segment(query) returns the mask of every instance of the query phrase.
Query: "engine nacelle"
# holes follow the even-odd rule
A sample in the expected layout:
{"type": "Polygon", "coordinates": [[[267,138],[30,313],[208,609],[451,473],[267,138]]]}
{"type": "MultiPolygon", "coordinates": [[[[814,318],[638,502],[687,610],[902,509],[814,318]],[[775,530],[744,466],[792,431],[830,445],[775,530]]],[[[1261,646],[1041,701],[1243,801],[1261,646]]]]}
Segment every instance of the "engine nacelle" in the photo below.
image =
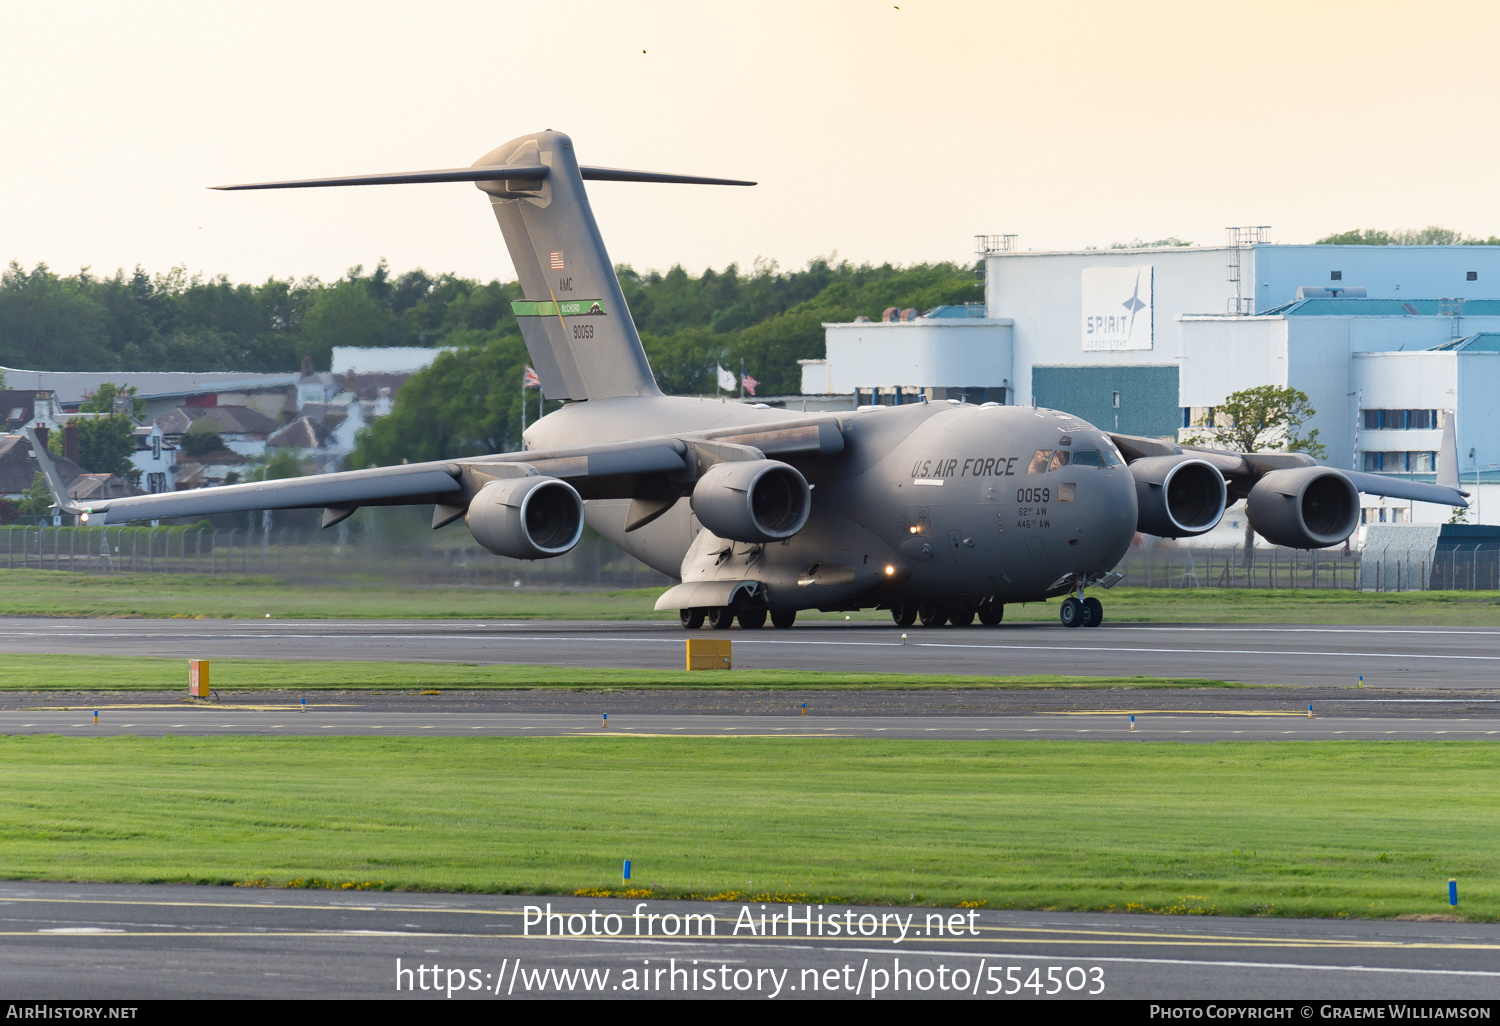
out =
{"type": "Polygon", "coordinates": [[[1318,548],[1337,544],[1348,538],[1357,527],[1360,509],[1357,489],[1351,481],[1338,471],[1322,467],[1305,467],[1268,472],[1254,485],[1247,500],[1247,516],[1254,530],[1273,544],[1297,548],[1318,548]]]}
{"type": "Polygon", "coordinates": [[[481,488],[471,502],[464,520],[475,540],[486,549],[499,555],[522,559],[548,558],[566,553],[579,542],[584,526],[583,501],[576,490],[565,481],[542,475],[492,481],[481,488]]]}
{"type": "Polygon", "coordinates": [[[1187,455],[1172,455],[1139,459],[1128,465],[1136,484],[1138,504],[1137,531],[1170,538],[1197,536],[1211,530],[1221,519],[1227,503],[1227,490],[1223,476],[1209,462],[1187,455]]]}
{"type": "Polygon", "coordinates": [[[811,509],[811,491],[804,477],[792,466],[772,459],[717,463],[700,477],[692,494],[692,508],[700,523],[715,535],[726,539],[749,543],[761,543],[781,540],[795,535],[807,522],[811,509]]]}

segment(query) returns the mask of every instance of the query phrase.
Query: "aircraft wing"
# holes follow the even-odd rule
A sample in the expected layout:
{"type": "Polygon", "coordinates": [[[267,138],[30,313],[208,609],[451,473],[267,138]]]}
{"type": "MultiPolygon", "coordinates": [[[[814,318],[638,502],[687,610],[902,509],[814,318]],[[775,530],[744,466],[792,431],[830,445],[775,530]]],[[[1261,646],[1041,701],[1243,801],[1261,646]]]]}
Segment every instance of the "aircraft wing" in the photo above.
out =
{"type": "MultiPolygon", "coordinates": [[[[1316,460],[1301,453],[1240,452],[1199,445],[1175,443],[1147,437],[1111,434],[1111,439],[1129,463],[1147,457],[1174,455],[1190,455],[1214,465],[1224,477],[1231,501],[1245,497],[1261,476],[1272,471],[1317,466],[1316,460]]],[[[1362,493],[1423,501],[1467,508],[1467,493],[1458,488],[1456,472],[1445,482],[1443,473],[1439,474],[1439,483],[1430,484],[1378,474],[1328,468],[1343,475],[1362,493]]],[[[1439,458],[1439,467],[1457,468],[1457,456],[1450,430],[1445,436],[1439,458]]]]}
{"type": "Polygon", "coordinates": [[[750,426],[538,451],[523,451],[182,491],[85,502],[71,501],[46,452],[27,431],[57,509],[90,522],[109,524],[138,520],[203,516],[211,514],[272,509],[324,508],[323,526],[334,525],[365,505],[435,505],[434,527],[440,527],[463,515],[474,495],[490,481],[505,477],[540,475],[568,480],[585,499],[632,498],[642,507],[632,514],[638,527],[666,511],[710,465],[725,461],[835,454],[843,449],[843,436],[837,417],[817,416],[750,426]]]}

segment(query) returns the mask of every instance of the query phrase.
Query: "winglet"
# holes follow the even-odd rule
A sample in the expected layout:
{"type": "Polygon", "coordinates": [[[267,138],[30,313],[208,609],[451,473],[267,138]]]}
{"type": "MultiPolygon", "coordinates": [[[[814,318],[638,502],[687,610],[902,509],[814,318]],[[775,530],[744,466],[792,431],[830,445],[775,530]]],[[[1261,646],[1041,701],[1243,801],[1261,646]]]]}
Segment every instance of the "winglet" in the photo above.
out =
{"type": "Polygon", "coordinates": [[[45,446],[41,444],[32,427],[28,425],[22,430],[37,461],[38,468],[43,475],[53,500],[53,505],[60,513],[87,516],[87,511],[73,505],[70,500],[65,487],[45,446]]]}
{"type": "Polygon", "coordinates": [[[1436,484],[1458,490],[1460,486],[1455,423],[1455,411],[1445,410],[1443,431],[1436,469],[1436,484]]]}

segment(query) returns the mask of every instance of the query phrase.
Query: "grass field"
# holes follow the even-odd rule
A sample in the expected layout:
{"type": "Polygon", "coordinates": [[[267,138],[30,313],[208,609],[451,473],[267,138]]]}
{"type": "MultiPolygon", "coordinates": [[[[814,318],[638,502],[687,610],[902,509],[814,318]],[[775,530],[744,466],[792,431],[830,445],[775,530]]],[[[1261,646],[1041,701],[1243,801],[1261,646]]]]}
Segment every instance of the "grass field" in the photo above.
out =
{"type": "MultiPolygon", "coordinates": [[[[675,615],[652,612],[659,589],[602,592],[400,587],[382,579],[353,579],[336,584],[307,584],[260,576],[169,574],[84,574],[64,571],[0,570],[0,615],[193,617],[356,618],[569,619],[597,620],[672,619],[675,615]]],[[[1365,593],[1348,591],[1213,589],[1168,590],[1120,587],[1100,594],[1110,621],[1443,625],[1500,627],[1500,592],[1365,593]]],[[[1007,606],[1008,621],[1052,621],[1059,605],[1052,602],[1007,606]]],[[[852,619],[889,622],[888,613],[871,610],[849,614],[852,619]]],[[[803,619],[843,619],[845,614],[803,613],[803,619]]]]}
{"type": "Polygon", "coordinates": [[[619,863],[634,860],[633,887],[642,895],[918,903],[1190,913],[1384,917],[1446,913],[1446,880],[1458,877],[1463,917],[1494,921],[1500,914],[1500,856],[1493,839],[1500,808],[1500,747],[1469,743],[1100,744],[1043,742],[943,742],[836,739],[349,739],[79,739],[16,737],[0,740],[0,875],[11,879],[339,885],[535,893],[620,892],[619,863]]]}
{"type": "MultiPolygon", "coordinates": [[[[212,659],[211,680],[213,688],[222,692],[289,688],[315,690],[443,688],[617,688],[824,689],[1145,688],[1205,687],[1238,688],[1255,685],[1196,678],[1026,676],[1012,677],[892,673],[857,673],[764,669],[688,673],[684,670],[585,668],[500,664],[212,659]]],[[[187,675],[186,660],[146,657],[65,655],[5,655],[0,658],[0,691],[168,691],[185,694],[187,675]]]]}

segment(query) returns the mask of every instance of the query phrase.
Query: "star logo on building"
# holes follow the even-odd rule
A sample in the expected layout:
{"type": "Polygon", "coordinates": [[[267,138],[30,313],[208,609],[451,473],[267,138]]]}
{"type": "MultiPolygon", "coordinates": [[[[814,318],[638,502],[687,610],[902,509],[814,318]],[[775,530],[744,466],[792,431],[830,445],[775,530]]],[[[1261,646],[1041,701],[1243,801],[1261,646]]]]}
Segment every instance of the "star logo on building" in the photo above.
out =
{"type": "Polygon", "coordinates": [[[1136,312],[1146,308],[1147,304],[1139,300],[1139,281],[1140,275],[1138,271],[1132,296],[1121,304],[1131,313],[1130,324],[1127,333],[1127,338],[1133,335],[1133,328],[1136,312]]]}

